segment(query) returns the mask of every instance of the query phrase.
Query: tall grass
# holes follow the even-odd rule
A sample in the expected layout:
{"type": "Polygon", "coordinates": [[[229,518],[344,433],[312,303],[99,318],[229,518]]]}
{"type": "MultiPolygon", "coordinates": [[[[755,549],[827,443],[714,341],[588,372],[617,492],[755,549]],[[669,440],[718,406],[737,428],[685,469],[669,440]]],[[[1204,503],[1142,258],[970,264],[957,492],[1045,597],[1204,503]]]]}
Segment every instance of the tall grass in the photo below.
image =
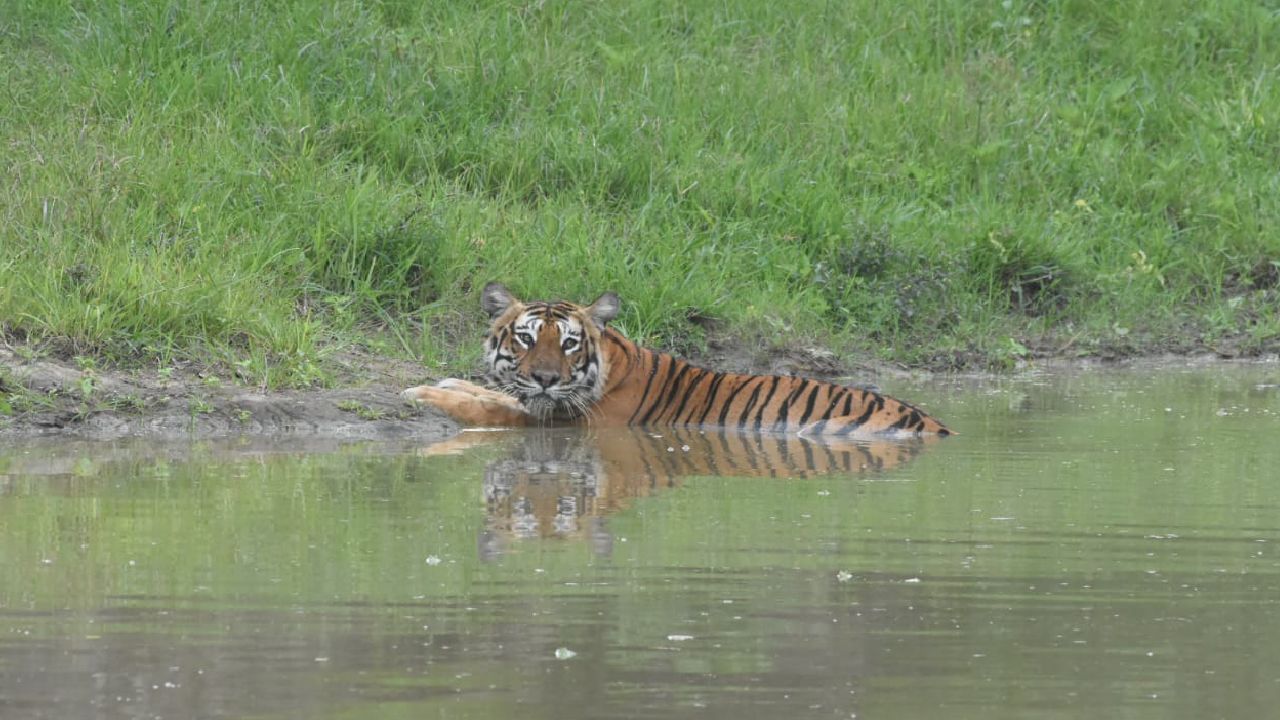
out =
{"type": "Polygon", "coordinates": [[[716,316],[729,331],[784,342],[815,335],[831,346],[917,362],[989,362],[1033,343],[1084,351],[1209,346],[1227,337],[1244,351],[1276,346],[1280,274],[1280,11],[1263,3],[910,0],[896,3],[619,1],[585,3],[145,1],[81,4],[18,0],[0,10],[0,323],[10,333],[70,342],[80,351],[132,359],[183,353],[248,360],[271,383],[307,383],[321,377],[325,350],[355,341],[432,360],[457,361],[457,328],[477,326],[475,290],[495,278],[528,295],[586,299],[613,288],[627,300],[623,329],[657,343],[697,342],[696,317],[716,316]]]}

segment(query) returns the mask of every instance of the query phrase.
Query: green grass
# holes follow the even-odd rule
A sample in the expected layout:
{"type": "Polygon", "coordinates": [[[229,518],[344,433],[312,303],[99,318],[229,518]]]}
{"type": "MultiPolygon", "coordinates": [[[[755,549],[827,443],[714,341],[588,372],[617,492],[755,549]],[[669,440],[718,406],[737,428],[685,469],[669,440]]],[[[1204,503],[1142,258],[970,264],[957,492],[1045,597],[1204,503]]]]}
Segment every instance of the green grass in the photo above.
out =
{"type": "Polygon", "coordinates": [[[78,3],[15,0],[0,15],[0,324],[9,335],[65,344],[77,353],[163,365],[174,355],[245,364],[266,385],[323,382],[328,352],[355,342],[440,364],[466,362],[481,325],[477,288],[495,278],[526,294],[586,299],[613,288],[627,301],[620,326],[643,341],[680,346],[699,342],[698,316],[717,318],[726,332],[779,344],[815,338],[833,348],[917,363],[999,363],[1032,347],[1085,353],[1213,347],[1226,341],[1238,353],[1275,349],[1280,326],[1280,11],[1263,3],[909,0],[895,3],[626,1],[265,3],[242,1],[78,3]]]}

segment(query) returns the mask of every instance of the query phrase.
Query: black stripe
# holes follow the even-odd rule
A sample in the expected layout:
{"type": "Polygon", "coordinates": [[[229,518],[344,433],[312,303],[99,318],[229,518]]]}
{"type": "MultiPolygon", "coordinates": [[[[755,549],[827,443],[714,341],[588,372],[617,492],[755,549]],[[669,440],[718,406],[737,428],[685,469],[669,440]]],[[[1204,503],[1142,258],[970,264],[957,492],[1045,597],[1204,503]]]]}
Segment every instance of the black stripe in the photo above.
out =
{"type": "Polygon", "coordinates": [[[769,403],[782,379],[780,376],[774,376],[769,390],[766,396],[760,405],[759,410],[756,416],[754,424],[754,428],[757,432],[761,429],[764,413],[767,409],[769,403]]]}
{"type": "Polygon", "coordinates": [[[720,373],[716,373],[711,386],[708,390],[708,394],[704,409],[696,424],[701,426],[705,421],[706,417],[714,407],[714,401],[720,384],[727,375],[720,373]]]}
{"type": "Polygon", "coordinates": [[[679,418],[690,398],[693,392],[710,373],[700,368],[692,368],[698,372],[697,377],[693,379],[684,391],[680,402],[671,416],[669,420],[672,424],[679,422],[679,418]]]}
{"type": "Polygon", "coordinates": [[[662,355],[649,351],[653,357],[651,360],[652,364],[649,369],[649,377],[633,414],[628,420],[628,424],[634,424],[635,418],[644,406],[644,402],[647,398],[652,386],[653,381],[661,367],[662,355]]]}
{"type": "Polygon", "coordinates": [[[901,418],[891,425],[891,429],[905,429],[912,420],[913,414],[908,414],[904,412],[901,418]]]}
{"type": "Polygon", "coordinates": [[[726,399],[721,410],[719,417],[718,424],[723,427],[732,404],[733,399],[756,378],[745,377],[741,383],[734,389],[726,399]]]}
{"type": "MultiPolygon", "coordinates": [[[[662,414],[675,396],[680,386],[683,376],[693,367],[686,363],[674,374],[669,373],[667,380],[664,384],[658,400],[652,405],[640,421],[640,425],[646,425],[655,412],[662,414]]],[[[672,363],[678,362],[673,358],[672,363]]]]}
{"type": "Polygon", "coordinates": [[[804,412],[801,417],[798,424],[802,427],[811,415],[814,408],[817,393],[822,388],[822,383],[815,383],[812,391],[811,390],[806,402],[806,406],[804,412]]]}
{"type": "Polygon", "coordinates": [[[841,412],[842,417],[850,414],[852,410],[852,401],[853,393],[850,391],[846,391],[844,405],[841,412]]]}
{"type": "Polygon", "coordinates": [[[701,368],[685,363],[675,378],[672,389],[662,403],[663,408],[656,419],[670,424],[678,415],[679,409],[668,417],[664,414],[671,408],[677,397],[681,399],[681,409],[688,398],[688,393],[697,381],[696,379],[703,372],[701,368]]]}
{"type": "Polygon", "coordinates": [[[873,399],[867,403],[865,412],[853,421],[856,425],[860,426],[866,423],[875,412],[883,407],[884,401],[883,397],[877,394],[871,393],[864,391],[864,402],[867,395],[871,395],[873,399]]]}
{"type": "Polygon", "coordinates": [[[781,404],[778,417],[774,424],[775,429],[786,426],[790,406],[797,396],[802,393],[809,383],[809,379],[802,379],[795,389],[794,389],[781,404]]]}
{"type": "Polygon", "coordinates": [[[746,405],[737,420],[738,427],[742,427],[745,423],[747,418],[754,407],[759,398],[760,389],[763,387],[766,378],[761,378],[761,382],[756,386],[749,397],[746,405]]]}
{"type": "Polygon", "coordinates": [[[839,398],[838,391],[835,391],[829,399],[828,406],[821,417],[821,419],[825,420],[830,418],[834,410],[839,398]]]}

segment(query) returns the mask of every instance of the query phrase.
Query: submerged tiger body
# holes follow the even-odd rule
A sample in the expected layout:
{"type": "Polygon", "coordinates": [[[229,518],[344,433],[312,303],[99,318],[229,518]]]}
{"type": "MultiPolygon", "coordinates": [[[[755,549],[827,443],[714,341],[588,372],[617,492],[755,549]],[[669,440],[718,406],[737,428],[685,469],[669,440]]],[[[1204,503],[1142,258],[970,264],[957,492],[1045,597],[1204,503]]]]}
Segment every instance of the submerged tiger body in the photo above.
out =
{"type": "Polygon", "coordinates": [[[453,378],[403,391],[406,398],[435,406],[468,426],[518,426],[565,422],[607,426],[636,425],[739,428],[772,432],[796,432],[805,435],[868,436],[950,435],[944,424],[913,405],[870,390],[799,377],[718,372],[698,367],[671,355],[638,346],[606,325],[619,312],[618,296],[607,292],[588,307],[564,302],[520,302],[500,284],[490,283],[482,293],[482,306],[494,321],[485,342],[486,371],[494,390],[453,378]]]}

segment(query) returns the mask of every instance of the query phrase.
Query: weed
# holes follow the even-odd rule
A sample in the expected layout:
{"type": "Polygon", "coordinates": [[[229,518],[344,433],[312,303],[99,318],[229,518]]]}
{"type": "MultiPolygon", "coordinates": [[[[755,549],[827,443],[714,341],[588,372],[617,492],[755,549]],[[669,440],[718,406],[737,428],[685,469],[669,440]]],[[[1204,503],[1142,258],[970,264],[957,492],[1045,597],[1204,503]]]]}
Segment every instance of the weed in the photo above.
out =
{"type": "Polygon", "coordinates": [[[105,399],[102,404],[109,409],[122,412],[135,413],[139,413],[146,409],[147,405],[145,401],[137,395],[131,394],[124,395],[114,395],[105,399]]]}
{"type": "Polygon", "coordinates": [[[89,401],[93,396],[96,384],[96,379],[94,374],[87,372],[79,377],[77,384],[82,400],[89,401]]]}
{"type": "Polygon", "coordinates": [[[337,402],[337,407],[343,411],[355,413],[360,418],[366,420],[379,420],[385,418],[386,414],[382,411],[368,406],[353,400],[345,400],[337,402]]]}
{"type": "Polygon", "coordinates": [[[988,296],[993,302],[1030,315],[1040,315],[1065,308],[1071,297],[1071,275],[1054,246],[1046,242],[1038,242],[1006,229],[992,232],[973,243],[969,257],[969,273],[971,277],[986,279],[988,296]]]}

